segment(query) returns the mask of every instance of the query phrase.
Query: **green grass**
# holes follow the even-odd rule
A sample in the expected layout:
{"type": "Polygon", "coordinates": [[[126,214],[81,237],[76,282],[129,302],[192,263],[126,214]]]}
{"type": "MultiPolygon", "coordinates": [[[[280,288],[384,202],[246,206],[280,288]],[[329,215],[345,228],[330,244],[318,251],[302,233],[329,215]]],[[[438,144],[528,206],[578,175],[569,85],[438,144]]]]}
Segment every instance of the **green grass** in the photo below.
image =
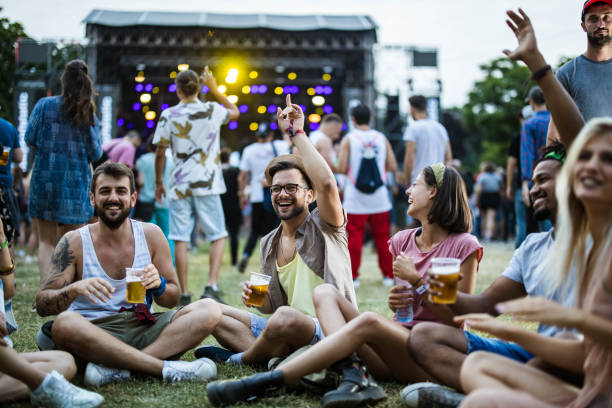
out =
{"type": "MultiPolygon", "coordinates": [[[[192,383],[165,384],[156,379],[142,377],[130,382],[104,386],[95,390],[104,396],[106,401],[105,406],[126,408],[133,407],[173,407],[210,406],[206,396],[205,385],[192,383]]],[[[39,283],[38,267],[34,265],[25,265],[19,262],[16,270],[17,292],[14,302],[15,315],[20,328],[12,337],[18,351],[36,351],[35,334],[42,323],[48,319],[39,317],[31,308],[39,283]]],[[[386,305],[387,289],[382,286],[375,253],[369,245],[364,248],[361,270],[361,286],[357,291],[360,311],[373,311],[389,318],[393,315],[386,305]]],[[[482,292],[507,266],[513,251],[513,246],[504,244],[491,244],[486,247],[478,276],[476,293],[482,292]]],[[[196,252],[189,252],[189,275],[190,289],[194,295],[200,294],[207,280],[208,270],[208,244],[203,243],[196,252]]],[[[285,392],[275,398],[266,398],[247,406],[254,407],[320,407],[320,396],[310,393],[298,393],[285,392]]],[[[241,285],[246,276],[230,266],[229,254],[226,253],[221,272],[221,287],[225,294],[225,299],[229,304],[242,306],[240,301],[241,285]]],[[[256,371],[246,367],[238,367],[220,364],[218,378],[230,378],[250,375],[256,371]]],[[[379,407],[401,407],[398,394],[403,385],[390,383],[382,383],[389,397],[379,407]]],[[[259,256],[253,255],[246,272],[259,269],[259,256]]],[[[194,360],[193,352],[191,350],[182,357],[186,360],[194,360]]],[[[209,337],[203,342],[207,344],[217,344],[213,337],[209,337]]],[[[78,384],[82,385],[82,375],[78,374],[74,381],[78,384]]],[[[14,407],[30,406],[24,402],[8,405],[14,407]]]]}

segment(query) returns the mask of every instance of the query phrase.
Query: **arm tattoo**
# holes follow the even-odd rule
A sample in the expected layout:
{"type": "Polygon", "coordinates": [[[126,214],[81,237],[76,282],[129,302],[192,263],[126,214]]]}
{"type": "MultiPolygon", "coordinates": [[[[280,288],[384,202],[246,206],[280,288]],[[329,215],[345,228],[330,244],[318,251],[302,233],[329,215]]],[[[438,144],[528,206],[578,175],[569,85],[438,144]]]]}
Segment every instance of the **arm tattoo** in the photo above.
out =
{"type": "Polygon", "coordinates": [[[69,243],[67,238],[63,237],[58,244],[54,252],[51,262],[50,269],[46,278],[42,284],[36,299],[38,313],[43,316],[48,315],[58,314],[67,309],[74,299],[69,293],[68,288],[70,283],[64,275],[65,270],[71,265],[75,258],[73,251],[69,247],[69,243]]]}
{"type": "Polygon", "coordinates": [[[62,280],[65,270],[75,259],[73,252],[69,247],[69,243],[67,238],[63,237],[58,244],[55,250],[52,258],[49,272],[47,277],[43,283],[42,288],[47,288],[56,286],[62,280]]]}

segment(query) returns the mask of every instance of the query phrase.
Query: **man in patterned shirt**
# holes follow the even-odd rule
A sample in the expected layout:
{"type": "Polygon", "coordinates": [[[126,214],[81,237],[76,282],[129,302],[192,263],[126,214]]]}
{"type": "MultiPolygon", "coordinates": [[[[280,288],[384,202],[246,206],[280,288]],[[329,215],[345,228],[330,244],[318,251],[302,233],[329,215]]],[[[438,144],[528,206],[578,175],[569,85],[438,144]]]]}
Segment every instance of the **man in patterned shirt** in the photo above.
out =
{"type": "Polygon", "coordinates": [[[175,258],[178,277],[181,288],[180,305],[190,304],[191,298],[188,288],[187,274],[188,270],[187,251],[191,233],[198,217],[207,239],[211,242],[209,262],[209,280],[202,297],[208,297],[223,302],[217,283],[227,234],[220,195],[226,191],[220,161],[220,126],[239,117],[239,110],[217,88],[216,80],[206,66],[204,76],[200,77],[192,70],[184,70],[176,76],[177,93],[180,103],[162,112],[155,133],[153,142],[157,146],[155,163],[156,177],[156,198],[159,202],[166,193],[162,180],[166,147],[171,146],[175,166],[169,184],[170,233],[168,238],[175,241],[175,258]],[[199,101],[198,96],[202,84],[207,86],[220,103],[199,101]]]}

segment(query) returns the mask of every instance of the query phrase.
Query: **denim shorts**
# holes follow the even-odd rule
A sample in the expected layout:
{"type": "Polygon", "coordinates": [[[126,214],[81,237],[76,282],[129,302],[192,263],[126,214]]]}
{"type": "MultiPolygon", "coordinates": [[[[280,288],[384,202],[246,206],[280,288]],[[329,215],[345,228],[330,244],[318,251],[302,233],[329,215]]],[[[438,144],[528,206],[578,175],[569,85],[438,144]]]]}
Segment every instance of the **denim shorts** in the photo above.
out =
{"type": "MultiPolygon", "coordinates": [[[[265,327],[269,319],[249,312],[251,323],[251,330],[256,339],[261,333],[265,327]]],[[[313,337],[311,340],[310,345],[312,345],[323,339],[325,337],[323,333],[318,318],[312,318],[315,325],[315,332],[313,337]]]]}
{"type": "Polygon", "coordinates": [[[183,242],[189,242],[195,224],[196,216],[199,220],[207,240],[211,242],[227,237],[223,208],[219,194],[189,197],[179,200],[169,200],[170,220],[170,231],[168,239],[183,242]]]}
{"type": "Polygon", "coordinates": [[[514,360],[524,363],[532,359],[535,356],[514,342],[509,342],[498,339],[481,337],[464,330],[464,332],[468,346],[467,354],[477,351],[486,351],[507,357],[514,360]]]}

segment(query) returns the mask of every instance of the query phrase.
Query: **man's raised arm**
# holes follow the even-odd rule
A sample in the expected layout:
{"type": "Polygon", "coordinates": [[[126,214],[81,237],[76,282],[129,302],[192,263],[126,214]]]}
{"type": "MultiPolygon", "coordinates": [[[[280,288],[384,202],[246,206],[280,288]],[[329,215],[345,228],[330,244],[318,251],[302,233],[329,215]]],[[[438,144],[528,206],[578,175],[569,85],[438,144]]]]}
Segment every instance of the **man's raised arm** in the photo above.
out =
{"type": "Polygon", "coordinates": [[[324,159],[308,139],[303,130],[304,120],[304,114],[299,106],[291,103],[291,96],[287,95],[287,107],[281,111],[279,107],[277,111],[279,126],[285,133],[294,134],[292,140],[298,151],[302,159],[307,174],[313,184],[313,188],[316,194],[317,205],[322,219],[329,224],[337,227],[344,224],[344,215],[335,179],[331,170],[324,159]]]}
{"type": "Polygon", "coordinates": [[[81,252],[79,231],[70,231],[62,237],[56,247],[47,273],[36,296],[36,306],[38,314],[42,316],[56,315],[66,310],[78,296],[83,295],[94,303],[107,301],[114,290],[109,283],[100,278],[93,278],[75,281],[76,277],[76,256],[75,251],[81,252]]]}

